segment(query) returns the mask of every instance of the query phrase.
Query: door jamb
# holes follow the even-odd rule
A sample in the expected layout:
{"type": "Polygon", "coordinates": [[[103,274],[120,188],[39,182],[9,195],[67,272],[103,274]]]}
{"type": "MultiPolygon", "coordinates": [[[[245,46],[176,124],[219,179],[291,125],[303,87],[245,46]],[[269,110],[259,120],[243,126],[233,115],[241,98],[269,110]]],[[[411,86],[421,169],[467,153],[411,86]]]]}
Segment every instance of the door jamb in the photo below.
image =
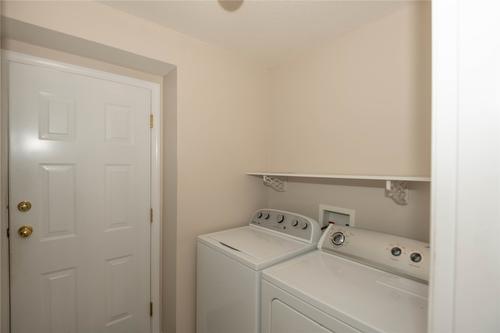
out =
{"type": "MultiPolygon", "coordinates": [[[[156,83],[107,72],[43,58],[7,50],[3,52],[6,63],[13,62],[42,66],[52,68],[60,71],[83,75],[95,78],[102,79],[148,89],[151,91],[151,113],[154,118],[154,125],[150,130],[150,201],[153,217],[150,230],[150,298],[154,306],[151,319],[151,333],[160,333],[160,316],[162,312],[161,305],[160,283],[161,279],[161,237],[162,233],[161,226],[162,217],[161,202],[161,122],[161,104],[160,85],[156,83]]],[[[8,66],[4,67],[8,72],[8,66]]],[[[7,109],[5,113],[9,113],[7,109]]],[[[8,159],[8,155],[4,158],[8,159]]]]}
{"type": "Polygon", "coordinates": [[[432,159],[431,212],[431,254],[429,290],[428,333],[453,332],[455,316],[454,310],[455,294],[455,268],[457,251],[456,246],[458,151],[459,138],[458,133],[458,113],[459,103],[458,78],[459,2],[456,0],[432,1],[432,130],[432,159]]]}

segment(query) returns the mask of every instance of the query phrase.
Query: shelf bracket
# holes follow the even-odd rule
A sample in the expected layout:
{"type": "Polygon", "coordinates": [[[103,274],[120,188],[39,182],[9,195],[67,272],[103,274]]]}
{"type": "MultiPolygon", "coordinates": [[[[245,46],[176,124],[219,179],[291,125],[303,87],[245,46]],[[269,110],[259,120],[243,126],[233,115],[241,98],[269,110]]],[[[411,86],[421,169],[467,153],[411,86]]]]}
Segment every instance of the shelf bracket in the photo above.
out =
{"type": "Polygon", "coordinates": [[[401,181],[387,180],[386,182],[385,195],[393,200],[396,204],[401,205],[408,205],[408,197],[409,195],[407,182],[401,181]]]}
{"type": "Polygon", "coordinates": [[[284,192],[286,189],[286,180],[285,180],[278,178],[265,175],[264,174],[262,178],[263,180],[263,184],[270,187],[276,191],[280,192],[284,192]]]}

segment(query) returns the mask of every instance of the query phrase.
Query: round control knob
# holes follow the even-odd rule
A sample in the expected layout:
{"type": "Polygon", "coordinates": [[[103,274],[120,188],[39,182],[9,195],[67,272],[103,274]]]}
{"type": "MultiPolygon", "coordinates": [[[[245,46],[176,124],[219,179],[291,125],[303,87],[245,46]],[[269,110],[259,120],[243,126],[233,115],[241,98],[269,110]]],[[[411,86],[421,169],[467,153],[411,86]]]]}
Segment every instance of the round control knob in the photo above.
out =
{"type": "Polygon", "coordinates": [[[298,220],[294,220],[292,224],[293,227],[297,227],[299,223],[299,221],[298,220]]]}
{"type": "Polygon", "coordinates": [[[420,253],[414,252],[415,253],[411,253],[410,257],[411,261],[415,263],[419,263],[422,259],[422,255],[420,253]]]}
{"type": "Polygon", "coordinates": [[[270,218],[270,214],[268,213],[267,212],[264,216],[264,219],[268,220],[270,218]]]}
{"type": "Polygon", "coordinates": [[[335,232],[331,237],[331,241],[333,245],[338,246],[342,246],[345,241],[345,235],[341,232],[335,232]]]}
{"type": "Polygon", "coordinates": [[[308,228],[308,224],[306,223],[305,222],[301,229],[304,230],[306,230],[308,228]]]}
{"type": "Polygon", "coordinates": [[[263,213],[261,212],[259,212],[257,216],[258,220],[259,219],[263,217],[263,213]]]}
{"type": "Polygon", "coordinates": [[[277,222],[279,223],[283,223],[285,219],[285,216],[283,215],[278,215],[277,218],[277,222]]]}
{"type": "Polygon", "coordinates": [[[396,256],[396,257],[401,255],[402,251],[401,248],[397,247],[393,247],[391,250],[391,254],[394,256],[396,256]]]}

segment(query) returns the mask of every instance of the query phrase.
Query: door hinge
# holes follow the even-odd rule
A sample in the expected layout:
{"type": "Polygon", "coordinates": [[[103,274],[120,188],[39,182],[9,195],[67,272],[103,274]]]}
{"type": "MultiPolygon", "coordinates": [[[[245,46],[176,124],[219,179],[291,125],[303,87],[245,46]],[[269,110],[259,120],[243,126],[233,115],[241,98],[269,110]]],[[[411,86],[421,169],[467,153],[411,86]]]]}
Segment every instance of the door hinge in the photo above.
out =
{"type": "Polygon", "coordinates": [[[150,317],[154,316],[153,315],[153,302],[150,302],[150,317]]]}
{"type": "Polygon", "coordinates": [[[154,126],[154,115],[152,114],[150,114],[150,128],[153,128],[154,126]]]}
{"type": "Polygon", "coordinates": [[[153,223],[153,210],[154,209],[150,208],[150,223],[153,223]]]}

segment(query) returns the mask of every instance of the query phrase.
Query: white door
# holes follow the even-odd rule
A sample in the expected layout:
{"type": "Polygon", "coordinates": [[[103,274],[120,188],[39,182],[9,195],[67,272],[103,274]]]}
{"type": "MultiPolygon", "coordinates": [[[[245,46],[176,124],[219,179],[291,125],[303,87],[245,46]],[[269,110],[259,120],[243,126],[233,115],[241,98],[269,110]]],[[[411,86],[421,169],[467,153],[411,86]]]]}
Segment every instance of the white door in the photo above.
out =
{"type": "Polygon", "coordinates": [[[151,110],[151,90],[114,81],[113,76],[103,79],[50,66],[27,64],[9,61],[10,181],[11,307],[12,333],[46,333],[150,332],[150,138],[149,117],[151,110]],[[24,239],[18,232],[23,225],[32,227],[32,234],[24,239]],[[24,201],[31,203],[31,209],[22,212],[17,206],[24,201]]]}

